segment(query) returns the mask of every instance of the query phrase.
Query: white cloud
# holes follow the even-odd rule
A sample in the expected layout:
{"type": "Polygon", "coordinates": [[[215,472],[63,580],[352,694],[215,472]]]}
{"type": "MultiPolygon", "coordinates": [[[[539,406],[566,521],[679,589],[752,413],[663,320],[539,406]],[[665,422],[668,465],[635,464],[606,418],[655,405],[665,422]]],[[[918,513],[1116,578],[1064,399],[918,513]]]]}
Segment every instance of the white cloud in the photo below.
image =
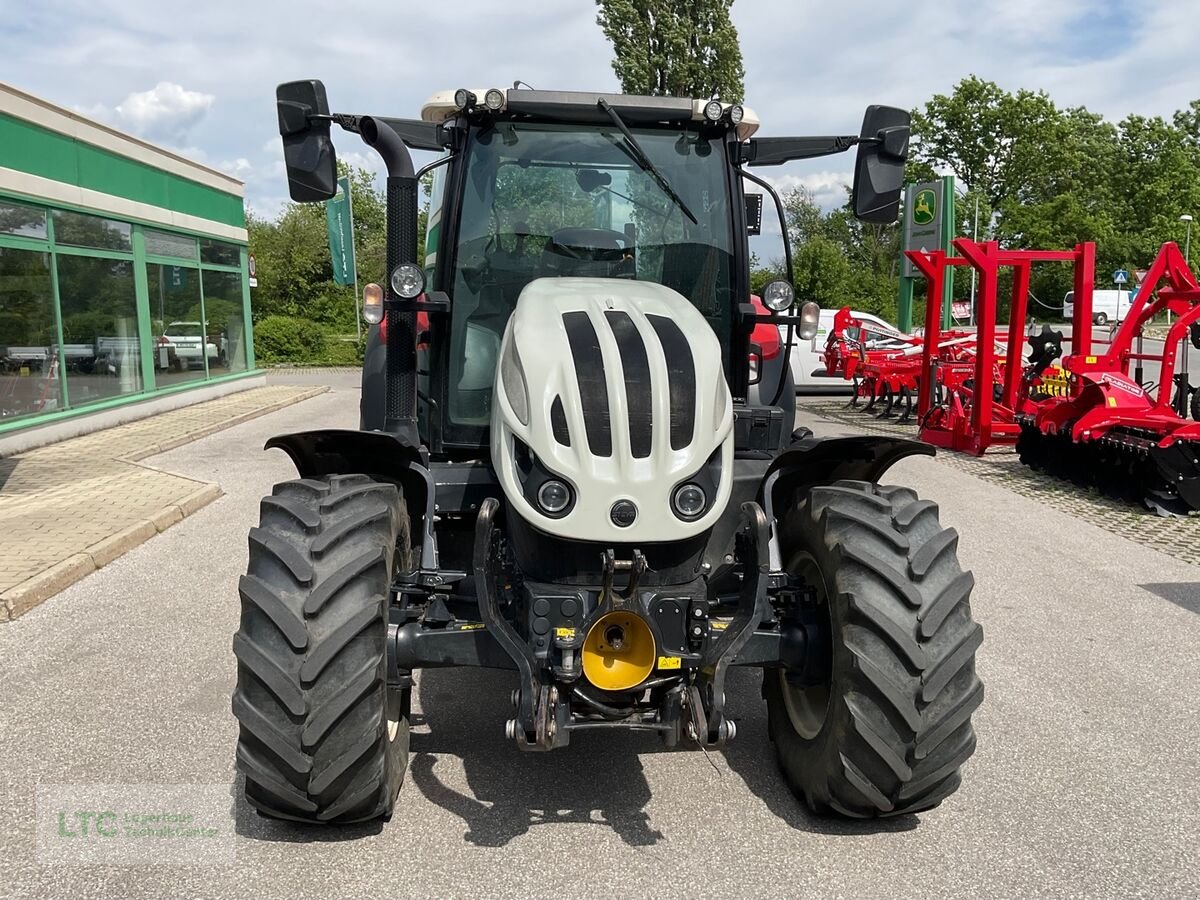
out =
{"type": "MultiPolygon", "coordinates": [[[[254,208],[267,209],[285,193],[273,101],[275,84],[295,78],[322,77],[337,111],[415,117],[429,93],[465,85],[509,86],[518,77],[542,89],[616,89],[610,49],[596,24],[594,2],[546,3],[514,13],[514,7],[489,0],[460,0],[453,4],[379,3],[375,0],[341,0],[336,28],[314,29],[311,23],[325,20],[329,5],[312,0],[291,0],[284,14],[274,5],[228,0],[165,4],[158,0],[56,0],[31,6],[25,27],[0,30],[0,58],[18,86],[58,103],[95,112],[115,125],[173,146],[203,148],[208,159],[233,161],[254,208]],[[468,53],[452,53],[466,41],[468,53]]],[[[855,133],[870,102],[915,107],[973,72],[1008,89],[1046,89],[1059,105],[1084,105],[1116,121],[1128,114],[1167,115],[1194,100],[1200,77],[1200,23],[1191,0],[913,0],[902,3],[771,3],[737,0],[731,11],[741,37],[746,69],[746,101],[761,115],[763,135],[855,133]]],[[[763,170],[780,184],[804,183],[824,206],[836,206],[852,159],[847,155],[763,170]]],[[[380,170],[372,154],[350,134],[335,135],[340,157],[380,170]]]]}
{"type": "Polygon", "coordinates": [[[175,83],[163,81],[150,90],[130,94],[114,108],[116,120],[135,133],[149,138],[175,144],[185,139],[193,127],[203,118],[213,105],[215,98],[212,94],[188,90],[175,83]]]}

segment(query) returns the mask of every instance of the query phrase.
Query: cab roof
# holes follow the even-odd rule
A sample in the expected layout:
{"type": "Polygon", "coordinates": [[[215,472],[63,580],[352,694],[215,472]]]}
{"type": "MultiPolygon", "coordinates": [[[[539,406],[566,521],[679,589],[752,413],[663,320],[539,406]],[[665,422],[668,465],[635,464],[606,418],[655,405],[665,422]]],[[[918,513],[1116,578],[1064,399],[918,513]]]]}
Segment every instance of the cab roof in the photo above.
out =
{"type": "MultiPolygon", "coordinates": [[[[704,108],[711,101],[700,99],[586,92],[546,91],[513,88],[501,91],[505,99],[497,114],[524,114],[554,120],[578,122],[607,122],[608,118],[598,107],[598,102],[603,98],[631,125],[671,122],[705,121],[704,108]]],[[[460,114],[455,99],[456,89],[434,93],[421,107],[421,120],[442,124],[460,114]]],[[[743,118],[737,129],[738,140],[747,140],[757,131],[759,124],[758,116],[748,107],[743,106],[743,118]]],[[[486,89],[469,89],[475,97],[477,107],[483,107],[486,89]]],[[[723,110],[727,110],[734,104],[722,103],[723,110]]]]}

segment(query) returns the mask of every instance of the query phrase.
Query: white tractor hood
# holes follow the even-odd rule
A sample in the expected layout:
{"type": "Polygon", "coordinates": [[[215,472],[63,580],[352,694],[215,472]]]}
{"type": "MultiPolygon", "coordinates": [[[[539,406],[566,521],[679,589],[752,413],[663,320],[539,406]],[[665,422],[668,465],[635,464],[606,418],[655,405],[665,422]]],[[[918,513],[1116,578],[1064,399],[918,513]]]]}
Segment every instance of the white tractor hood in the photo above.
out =
{"type": "Polygon", "coordinates": [[[730,497],[733,462],[733,412],[718,340],[704,317],[679,293],[655,283],[621,279],[564,277],[537,279],[524,288],[504,334],[492,408],[491,439],[494,465],[511,509],[542,531],[564,538],[608,543],[677,541],[713,526],[730,497]],[[537,487],[550,476],[567,483],[572,491],[572,504],[558,516],[548,515],[537,503],[537,487]],[[672,498],[677,487],[697,483],[707,496],[707,506],[695,518],[685,519],[673,511],[672,498]],[[612,508],[621,501],[633,502],[637,512],[631,518],[626,504],[616,516],[612,508]]]}

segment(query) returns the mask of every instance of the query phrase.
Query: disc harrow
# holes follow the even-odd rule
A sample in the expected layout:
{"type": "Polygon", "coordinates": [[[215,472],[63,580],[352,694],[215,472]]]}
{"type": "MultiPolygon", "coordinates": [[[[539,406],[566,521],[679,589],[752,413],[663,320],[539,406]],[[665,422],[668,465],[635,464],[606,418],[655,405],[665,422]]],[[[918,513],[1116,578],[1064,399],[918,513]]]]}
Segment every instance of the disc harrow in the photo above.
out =
{"type": "Polygon", "coordinates": [[[1164,244],[1105,353],[1091,352],[1091,283],[1076,291],[1073,352],[1062,361],[1069,389],[1065,396],[1039,398],[1017,416],[1020,433],[1016,448],[1022,462],[1033,468],[1118,498],[1141,503],[1161,516],[1185,516],[1200,510],[1200,421],[1188,421],[1190,399],[1197,395],[1187,376],[1186,349],[1200,320],[1200,287],[1175,243],[1164,244]],[[1165,310],[1174,316],[1161,355],[1142,353],[1144,327],[1165,310]],[[1150,389],[1142,371],[1144,361],[1158,361],[1162,367],[1156,388],[1150,389]],[[1175,367],[1182,352],[1180,372],[1175,367]]]}

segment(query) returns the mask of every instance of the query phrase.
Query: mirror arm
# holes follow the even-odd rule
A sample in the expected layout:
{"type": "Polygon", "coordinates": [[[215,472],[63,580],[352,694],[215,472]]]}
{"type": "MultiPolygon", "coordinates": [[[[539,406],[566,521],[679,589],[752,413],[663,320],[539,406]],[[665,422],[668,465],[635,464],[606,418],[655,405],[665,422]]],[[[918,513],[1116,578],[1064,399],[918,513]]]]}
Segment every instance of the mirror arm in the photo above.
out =
{"type": "Polygon", "coordinates": [[[744,165],[755,166],[776,165],[795,160],[816,158],[841,153],[864,141],[856,135],[843,136],[788,137],[772,138],[757,138],[740,145],[740,160],[744,165]]]}

